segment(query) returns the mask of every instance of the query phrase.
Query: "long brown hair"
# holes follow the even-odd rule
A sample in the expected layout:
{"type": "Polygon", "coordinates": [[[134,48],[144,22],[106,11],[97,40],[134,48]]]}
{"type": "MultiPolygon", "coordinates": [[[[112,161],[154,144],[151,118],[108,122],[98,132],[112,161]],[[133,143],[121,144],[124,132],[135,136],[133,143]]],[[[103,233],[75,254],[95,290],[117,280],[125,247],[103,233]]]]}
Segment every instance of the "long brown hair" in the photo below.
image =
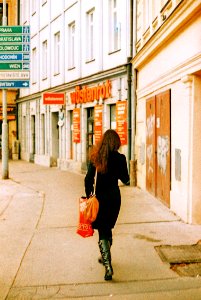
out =
{"type": "Polygon", "coordinates": [[[116,131],[111,129],[108,129],[104,134],[102,138],[98,144],[92,148],[90,155],[90,159],[92,163],[96,166],[97,171],[103,173],[107,172],[107,168],[109,155],[112,151],[116,151],[120,148],[121,144],[120,138],[116,131]]]}

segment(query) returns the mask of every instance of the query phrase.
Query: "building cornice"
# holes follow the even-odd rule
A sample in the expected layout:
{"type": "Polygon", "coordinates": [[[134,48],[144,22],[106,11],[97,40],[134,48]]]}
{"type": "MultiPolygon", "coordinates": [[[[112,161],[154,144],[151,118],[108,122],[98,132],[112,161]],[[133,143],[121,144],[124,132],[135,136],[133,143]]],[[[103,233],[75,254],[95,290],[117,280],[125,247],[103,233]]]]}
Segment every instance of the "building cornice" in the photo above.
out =
{"type": "Polygon", "coordinates": [[[186,1],[182,1],[177,9],[175,9],[171,15],[166,19],[160,27],[150,38],[147,42],[131,61],[135,69],[140,69],[161,47],[164,47],[165,43],[177,32],[183,28],[184,24],[191,20],[197,15],[198,16],[201,9],[201,4],[200,0],[190,0],[186,1]]]}

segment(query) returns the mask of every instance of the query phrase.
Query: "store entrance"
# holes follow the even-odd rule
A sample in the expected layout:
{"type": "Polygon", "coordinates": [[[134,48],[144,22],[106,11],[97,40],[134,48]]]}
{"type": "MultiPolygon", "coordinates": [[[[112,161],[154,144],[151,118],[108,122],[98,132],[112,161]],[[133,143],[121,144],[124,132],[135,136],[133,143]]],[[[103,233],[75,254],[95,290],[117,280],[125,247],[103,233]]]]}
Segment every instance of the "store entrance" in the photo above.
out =
{"type": "Polygon", "coordinates": [[[87,133],[86,154],[87,155],[86,160],[88,164],[89,158],[89,156],[90,150],[94,144],[95,143],[94,134],[94,108],[88,108],[87,111],[87,133]]]}
{"type": "Polygon", "coordinates": [[[35,115],[32,115],[31,118],[31,138],[30,153],[30,162],[34,162],[34,157],[36,152],[35,149],[35,144],[36,146],[35,141],[35,115]]]}

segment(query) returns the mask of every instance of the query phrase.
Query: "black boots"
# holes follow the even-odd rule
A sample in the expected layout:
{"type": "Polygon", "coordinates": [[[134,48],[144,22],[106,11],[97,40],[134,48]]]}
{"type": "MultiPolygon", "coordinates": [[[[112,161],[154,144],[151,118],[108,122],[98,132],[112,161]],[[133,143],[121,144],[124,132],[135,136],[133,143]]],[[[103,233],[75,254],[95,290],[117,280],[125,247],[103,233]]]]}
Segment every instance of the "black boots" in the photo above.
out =
{"type": "MultiPolygon", "coordinates": [[[[103,264],[103,259],[101,255],[98,259],[98,262],[101,264],[103,264]]],[[[112,237],[108,239],[110,244],[110,248],[111,248],[113,240],[112,237]]]]}
{"type": "Polygon", "coordinates": [[[111,254],[110,249],[111,245],[109,240],[102,239],[104,240],[100,240],[98,244],[99,244],[99,248],[102,256],[103,265],[105,266],[105,275],[104,279],[107,280],[112,280],[113,270],[111,263],[111,254]]]}

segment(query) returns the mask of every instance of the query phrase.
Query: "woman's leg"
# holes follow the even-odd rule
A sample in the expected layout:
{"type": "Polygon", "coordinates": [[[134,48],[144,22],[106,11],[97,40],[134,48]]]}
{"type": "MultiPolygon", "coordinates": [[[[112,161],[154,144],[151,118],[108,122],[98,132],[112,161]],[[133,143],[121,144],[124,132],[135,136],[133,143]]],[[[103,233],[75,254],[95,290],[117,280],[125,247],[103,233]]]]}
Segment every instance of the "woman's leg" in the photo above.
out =
{"type": "Polygon", "coordinates": [[[104,239],[109,240],[111,245],[112,245],[112,229],[108,228],[103,228],[105,229],[100,228],[102,229],[98,229],[99,237],[99,241],[104,239]]]}
{"type": "Polygon", "coordinates": [[[104,279],[107,280],[112,280],[113,270],[111,263],[111,254],[110,249],[112,242],[112,230],[110,229],[100,229],[98,230],[99,234],[99,247],[102,257],[102,261],[105,267],[105,275],[104,279]]]}

